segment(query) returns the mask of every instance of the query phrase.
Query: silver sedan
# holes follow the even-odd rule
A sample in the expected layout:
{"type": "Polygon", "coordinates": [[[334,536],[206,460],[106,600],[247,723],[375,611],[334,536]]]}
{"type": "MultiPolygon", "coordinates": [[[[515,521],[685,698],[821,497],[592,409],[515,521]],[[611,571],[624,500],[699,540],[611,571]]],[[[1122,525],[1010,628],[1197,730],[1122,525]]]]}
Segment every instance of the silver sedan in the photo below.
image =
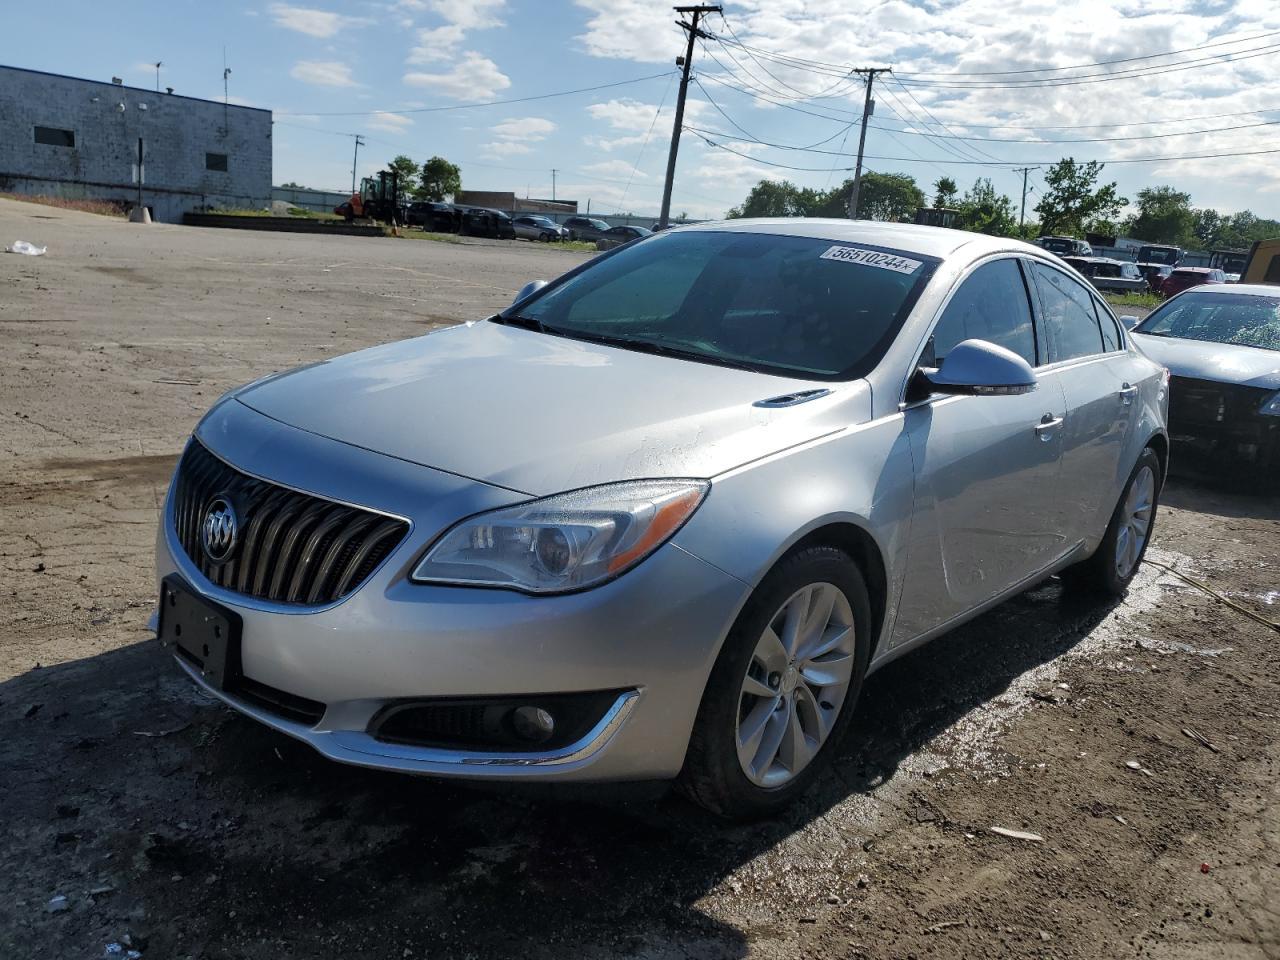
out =
{"type": "Polygon", "coordinates": [[[158,634],[183,671],[235,708],[345,763],[441,777],[563,781],[676,779],[689,796],[728,817],[764,816],[790,801],[821,773],[849,731],[864,678],[889,662],[1056,572],[1078,586],[1118,595],[1135,574],[1151,534],[1167,458],[1165,371],[1132,345],[1106,304],[1057,258],[1032,245],[935,228],[837,220],[771,220],[705,224],[660,233],[594,259],[549,284],[531,283],[508,309],[490,318],[273,376],[222,397],[199,424],[175,472],[158,533],[158,634]]]}

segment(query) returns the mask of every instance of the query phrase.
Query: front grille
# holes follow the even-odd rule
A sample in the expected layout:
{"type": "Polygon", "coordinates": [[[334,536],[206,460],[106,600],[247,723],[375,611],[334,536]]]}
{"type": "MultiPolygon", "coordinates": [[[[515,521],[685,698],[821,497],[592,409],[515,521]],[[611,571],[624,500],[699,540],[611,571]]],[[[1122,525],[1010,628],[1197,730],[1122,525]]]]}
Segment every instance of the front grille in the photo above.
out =
{"type": "Polygon", "coordinates": [[[342,598],[354,591],[401,541],[409,529],[405,521],[301,493],[243,474],[218,459],[196,440],[191,441],[179,465],[173,502],[175,533],[189,559],[214,584],[254,598],[295,605],[322,605],[342,598]],[[204,512],[214,497],[226,497],[234,507],[238,522],[237,543],[224,562],[211,561],[202,547],[201,534],[204,512]]]}
{"type": "Polygon", "coordinates": [[[312,727],[319,723],[325,711],[325,704],[283,691],[241,675],[237,677],[229,689],[234,695],[272,714],[312,727]]]}
{"type": "Polygon", "coordinates": [[[1238,427],[1255,418],[1270,392],[1264,389],[1193,378],[1173,376],[1170,382],[1169,424],[1171,431],[1177,432],[1190,428],[1221,424],[1231,427],[1238,427]]]}

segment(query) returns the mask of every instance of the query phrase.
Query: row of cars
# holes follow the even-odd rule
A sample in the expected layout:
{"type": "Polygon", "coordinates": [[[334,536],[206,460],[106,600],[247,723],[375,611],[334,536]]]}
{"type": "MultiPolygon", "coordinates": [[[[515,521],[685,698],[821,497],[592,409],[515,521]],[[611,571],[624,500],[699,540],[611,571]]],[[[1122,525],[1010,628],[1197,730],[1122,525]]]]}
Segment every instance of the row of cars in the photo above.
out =
{"type": "Polygon", "coordinates": [[[1133,262],[1095,255],[1090,243],[1071,237],[1046,236],[1038,239],[1036,244],[1059,256],[1089,280],[1100,291],[1122,293],[1153,293],[1166,298],[1194,286],[1238,282],[1246,255],[1236,251],[1214,251],[1207,265],[1190,265],[1185,251],[1175,246],[1151,244],[1140,247],[1133,262]]]}
{"type": "Polygon", "coordinates": [[[529,213],[512,216],[506,212],[486,208],[461,206],[444,202],[416,201],[408,205],[403,212],[404,223],[433,232],[445,232],[502,239],[524,239],[541,242],[572,241],[595,242],[601,250],[650,234],[650,229],[632,225],[611,226],[603,220],[584,216],[571,216],[562,225],[545,215],[529,213]]]}

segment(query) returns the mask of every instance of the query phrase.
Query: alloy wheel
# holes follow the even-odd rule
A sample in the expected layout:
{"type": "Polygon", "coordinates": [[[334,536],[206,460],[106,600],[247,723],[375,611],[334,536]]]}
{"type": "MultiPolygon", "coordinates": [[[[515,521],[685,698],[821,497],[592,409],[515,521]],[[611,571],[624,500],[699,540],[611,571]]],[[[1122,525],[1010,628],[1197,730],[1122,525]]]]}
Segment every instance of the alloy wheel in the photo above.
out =
{"type": "Polygon", "coordinates": [[[1128,490],[1119,520],[1121,525],[1116,536],[1115,565],[1117,576],[1123,580],[1131,575],[1143,550],[1150,530],[1156,489],[1155,474],[1151,467],[1144,465],[1135,476],[1128,490]]]}
{"type": "Polygon", "coordinates": [[[742,682],[737,716],[736,745],[741,769],[753,783],[763,787],[779,787],[791,781],[811,762],[831,734],[849,689],[855,663],[855,634],[853,614],[848,598],[838,587],[826,582],[809,584],[796,592],[773,614],[758,641],[742,682]]]}

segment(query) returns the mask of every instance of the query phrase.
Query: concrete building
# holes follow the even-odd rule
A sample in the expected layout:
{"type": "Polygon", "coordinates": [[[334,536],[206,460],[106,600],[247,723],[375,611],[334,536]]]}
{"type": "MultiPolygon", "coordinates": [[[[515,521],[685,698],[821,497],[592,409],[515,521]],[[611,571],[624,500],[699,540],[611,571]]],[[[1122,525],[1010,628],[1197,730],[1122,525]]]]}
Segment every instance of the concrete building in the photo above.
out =
{"type": "Polygon", "coordinates": [[[272,112],[109,83],[0,65],[0,191],[117,202],[130,209],[140,203],[149,208],[154,219],[177,223],[185,212],[221,208],[262,208],[270,205],[272,189],[272,112]]]}

